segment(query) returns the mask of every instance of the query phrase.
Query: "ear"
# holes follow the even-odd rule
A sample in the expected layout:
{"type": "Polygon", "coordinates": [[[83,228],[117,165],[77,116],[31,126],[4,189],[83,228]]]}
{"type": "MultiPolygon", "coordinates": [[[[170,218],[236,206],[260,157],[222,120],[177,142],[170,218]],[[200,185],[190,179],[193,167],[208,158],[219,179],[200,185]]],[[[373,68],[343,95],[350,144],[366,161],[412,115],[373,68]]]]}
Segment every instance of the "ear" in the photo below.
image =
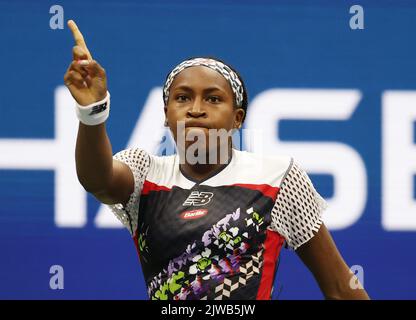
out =
{"type": "Polygon", "coordinates": [[[167,107],[166,106],[164,107],[165,119],[164,126],[167,127],[168,127],[167,112],[167,107]]]}
{"type": "Polygon", "coordinates": [[[235,110],[234,119],[234,128],[236,129],[240,129],[242,127],[243,119],[244,119],[245,113],[244,109],[240,108],[239,108],[235,110]]]}

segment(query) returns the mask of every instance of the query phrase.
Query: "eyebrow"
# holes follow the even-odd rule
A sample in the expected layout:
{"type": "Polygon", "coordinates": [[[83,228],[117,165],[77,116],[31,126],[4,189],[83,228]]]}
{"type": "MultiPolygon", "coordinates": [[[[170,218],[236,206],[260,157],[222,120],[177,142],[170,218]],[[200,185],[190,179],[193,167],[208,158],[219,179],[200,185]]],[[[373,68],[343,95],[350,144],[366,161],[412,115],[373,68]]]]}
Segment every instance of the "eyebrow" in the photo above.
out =
{"type": "MultiPolygon", "coordinates": [[[[209,93],[215,91],[220,91],[224,93],[226,93],[225,90],[221,89],[222,88],[215,86],[213,86],[211,87],[206,88],[202,91],[205,93],[209,93]]],[[[190,87],[185,85],[181,85],[181,86],[176,87],[172,90],[174,91],[178,90],[182,90],[190,92],[191,92],[195,91],[190,87]]]]}

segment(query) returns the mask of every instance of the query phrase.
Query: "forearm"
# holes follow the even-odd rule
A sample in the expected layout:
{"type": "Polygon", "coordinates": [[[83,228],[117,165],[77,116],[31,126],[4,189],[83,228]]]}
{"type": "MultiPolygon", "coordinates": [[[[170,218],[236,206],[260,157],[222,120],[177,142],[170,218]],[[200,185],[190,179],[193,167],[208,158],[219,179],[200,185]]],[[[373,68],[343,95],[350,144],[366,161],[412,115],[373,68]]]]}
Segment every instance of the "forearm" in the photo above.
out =
{"type": "Polygon", "coordinates": [[[104,192],[112,180],[113,168],[112,147],[105,128],[105,123],[94,126],[88,126],[80,123],[78,133],[76,145],[76,166],[78,178],[83,187],[89,192],[94,193],[104,192]]]}

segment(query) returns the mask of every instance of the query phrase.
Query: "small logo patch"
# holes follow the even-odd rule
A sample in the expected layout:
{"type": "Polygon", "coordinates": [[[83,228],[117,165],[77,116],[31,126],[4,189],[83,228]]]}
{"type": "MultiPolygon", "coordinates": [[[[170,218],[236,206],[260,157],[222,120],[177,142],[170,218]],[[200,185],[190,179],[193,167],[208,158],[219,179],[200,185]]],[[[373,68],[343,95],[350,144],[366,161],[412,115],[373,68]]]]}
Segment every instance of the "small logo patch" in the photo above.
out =
{"type": "Polygon", "coordinates": [[[107,109],[107,102],[104,103],[93,107],[92,110],[89,114],[90,116],[96,114],[103,112],[107,109]]]}
{"type": "Polygon", "coordinates": [[[183,204],[183,206],[202,206],[208,204],[211,200],[213,196],[213,192],[206,192],[192,191],[190,195],[188,197],[183,204]]]}
{"type": "Polygon", "coordinates": [[[208,210],[206,209],[198,209],[194,210],[186,211],[181,214],[181,218],[184,219],[188,220],[191,219],[196,219],[200,218],[204,216],[208,213],[208,210]]]}

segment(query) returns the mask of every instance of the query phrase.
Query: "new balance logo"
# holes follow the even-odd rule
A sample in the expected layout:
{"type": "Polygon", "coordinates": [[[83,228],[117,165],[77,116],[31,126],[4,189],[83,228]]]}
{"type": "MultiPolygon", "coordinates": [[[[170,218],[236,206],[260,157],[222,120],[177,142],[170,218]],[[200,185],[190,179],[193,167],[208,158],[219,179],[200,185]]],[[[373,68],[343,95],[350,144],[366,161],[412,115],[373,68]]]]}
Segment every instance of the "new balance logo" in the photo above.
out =
{"type": "Polygon", "coordinates": [[[89,115],[92,115],[100,113],[106,110],[107,108],[107,102],[104,103],[93,107],[91,113],[90,111],[89,115]]]}
{"type": "Polygon", "coordinates": [[[214,194],[210,192],[206,192],[192,191],[190,195],[188,197],[183,204],[183,206],[202,206],[208,204],[211,200],[214,194]]]}

